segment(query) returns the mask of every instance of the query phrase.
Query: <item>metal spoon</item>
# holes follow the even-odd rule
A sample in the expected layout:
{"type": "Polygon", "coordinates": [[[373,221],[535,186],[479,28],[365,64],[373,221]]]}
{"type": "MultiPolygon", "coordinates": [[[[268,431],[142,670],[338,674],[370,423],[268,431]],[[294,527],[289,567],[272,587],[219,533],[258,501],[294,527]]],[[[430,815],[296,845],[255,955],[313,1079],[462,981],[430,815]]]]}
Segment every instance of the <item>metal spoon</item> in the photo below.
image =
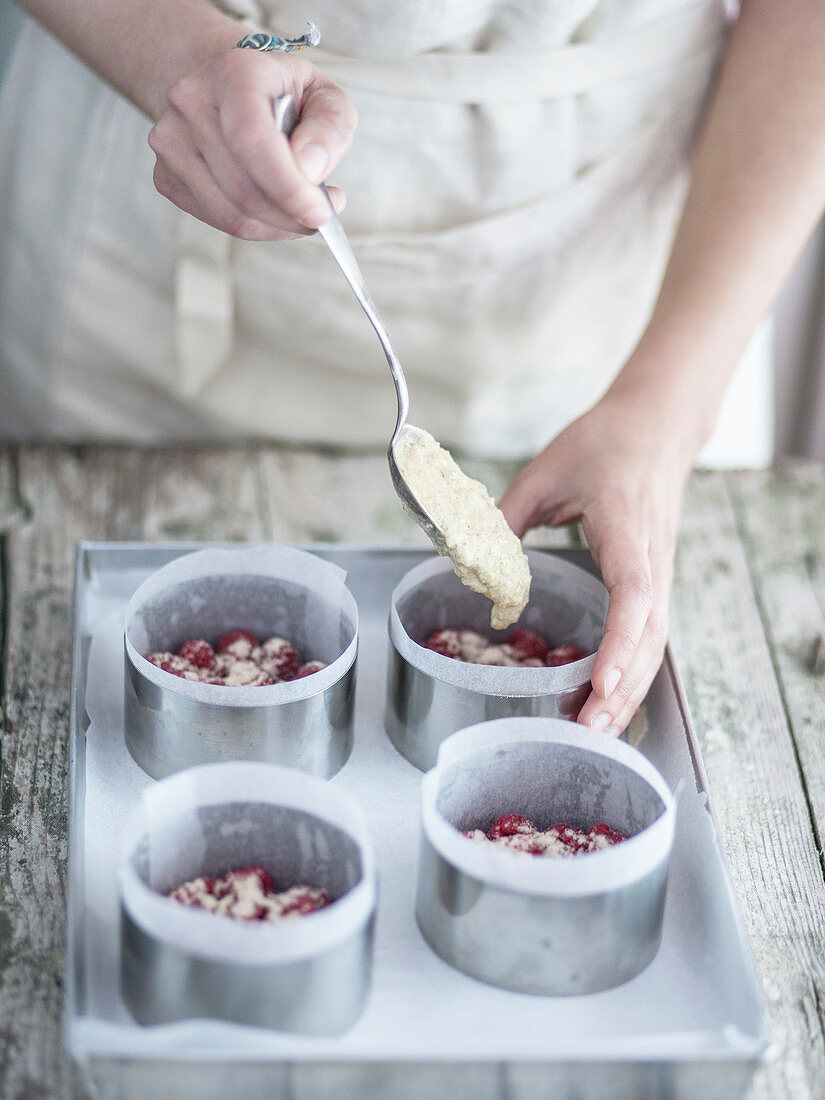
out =
{"type": "MultiPolygon", "coordinates": [[[[409,407],[409,392],[405,376],[399,360],[391,344],[388,333],[372,300],[350,245],[330,199],[326,186],[321,182],[320,187],[329,205],[331,213],[329,221],[318,230],[339,266],[377,334],[388,363],[396,391],[398,408],[396,424],[388,448],[388,460],[392,483],[399,498],[433,543],[438,553],[447,554],[447,547],[443,533],[427,513],[413,493],[400,470],[396,459],[395,448],[403,434],[409,440],[422,431],[407,422],[409,407]]],[[[275,99],[274,112],[276,122],[280,130],[289,136],[297,124],[299,117],[291,95],[285,94],[275,99]]]]}

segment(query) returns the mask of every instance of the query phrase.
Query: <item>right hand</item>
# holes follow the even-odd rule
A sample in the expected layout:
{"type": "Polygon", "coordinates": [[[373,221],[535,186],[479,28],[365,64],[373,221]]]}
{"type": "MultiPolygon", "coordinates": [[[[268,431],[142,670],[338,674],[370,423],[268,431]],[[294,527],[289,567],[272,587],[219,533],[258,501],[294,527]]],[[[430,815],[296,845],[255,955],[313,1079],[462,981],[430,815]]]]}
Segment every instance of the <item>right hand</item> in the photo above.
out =
{"type": "MultiPolygon", "coordinates": [[[[246,240],[275,241],[306,235],[325,223],[331,214],[318,185],[337,164],[351,143],[357,122],[355,107],[340,87],[308,61],[291,55],[231,48],[170,87],[167,107],[150,132],[149,143],[157,158],[153,181],[158,191],[178,207],[219,230],[246,240]],[[292,93],[301,118],[289,140],[277,128],[273,114],[274,100],[283,93],[292,93]]],[[[343,208],[346,200],[339,188],[328,188],[336,212],[343,208]]]]}

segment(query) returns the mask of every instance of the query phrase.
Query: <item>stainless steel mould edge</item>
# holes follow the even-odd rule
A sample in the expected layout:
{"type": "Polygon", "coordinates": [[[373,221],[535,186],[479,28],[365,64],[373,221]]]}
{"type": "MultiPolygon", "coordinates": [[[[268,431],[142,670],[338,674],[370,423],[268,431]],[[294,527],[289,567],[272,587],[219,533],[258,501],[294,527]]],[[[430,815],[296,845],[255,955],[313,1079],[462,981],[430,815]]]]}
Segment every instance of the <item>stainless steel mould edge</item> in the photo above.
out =
{"type": "Polygon", "coordinates": [[[141,672],[126,652],[125,657],[125,741],[131,755],[145,772],[157,780],[189,766],[238,759],[283,764],[326,779],[337,773],[347,761],[353,745],[353,716],[356,676],[356,654],[344,674],[327,689],[301,700],[257,706],[233,707],[190,699],[158,686],[141,672]]]}
{"type": "Polygon", "coordinates": [[[436,766],[426,775],[422,787],[422,822],[415,918],[426,941],[442,959],[464,973],[504,989],[536,995],[578,995],[610,989],[638,975],[656,955],[661,939],[667,879],[675,820],[675,803],[664,781],[647,760],[629,746],[562,721],[523,718],[497,721],[461,730],[443,743],[436,766]],[[559,819],[581,828],[603,820],[629,837],[621,846],[573,859],[542,860],[483,847],[461,836],[462,829],[486,828],[503,812],[522,812],[544,827],[559,819]]]}
{"type": "Polygon", "coordinates": [[[364,812],[357,800],[316,777],[279,766],[234,761],[191,768],[146,788],[124,831],[119,878],[120,916],[120,990],[125,1003],[139,1024],[150,1025],[205,1017],[302,1035],[335,1036],[353,1026],[369,998],[377,889],[375,861],[364,812]],[[217,876],[248,864],[260,865],[272,875],[278,890],[302,883],[326,889],[333,902],[322,910],[274,924],[234,920],[180,904],[165,896],[172,887],[201,875],[217,876]]]}
{"type": "Polygon", "coordinates": [[[125,663],[124,691],[125,739],[130,755],[147,774],[159,780],[189,766],[238,759],[281,764],[327,779],[342,768],[351,753],[358,637],[358,607],[345,582],[345,571],[297,548],[274,545],[196,551],[157,568],[133,593],[127,608],[124,631],[125,663]],[[147,652],[175,649],[185,637],[215,638],[240,625],[264,638],[275,635],[289,639],[306,658],[319,658],[327,666],[307,678],[262,687],[228,687],[182,680],[146,661],[147,652]]]}
{"type": "Polygon", "coordinates": [[[439,748],[446,737],[467,726],[500,718],[525,717],[564,718],[575,692],[553,695],[513,696],[486,693],[461,687],[435,679],[432,675],[417,668],[402,656],[390,640],[388,657],[387,694],[384,721],[388,737],[400,754],[421,771],[426,771],[435,764],[439,748]]]}
{"type": "Polygon", "coordinates": [[[360,1017],[369,995],[374,924],[374,914],[354,936],[314,957],[300,959],[288,964],[266,964],[252,960],[244,965],[197,955],[165,943],[144,931],[121,903],[121,997],[137,1021],[147,1026],[184,1019],[207,1017],[298,1034],[332,1036],[343,1033],[360,1017]]]}
{"type": "Polygon", "coordinates": [[[588,656],[557,668],[507,668],[466,664],[423,649],[425,637],[434,629],[469,628],[503,641],[509,631],[489,631],[489,601],[461,585],[447,560],[434,558],[424,561],[405,574],[393,592],[388,624],[389,646],[384,724],[389,738],[401,755],[422,771],[434,766],[441,742],[461,728],[494,719],[514,717],[574,718],[588,695],[595,651],[603,633],[608,597],[602,582],[580,567],[546,552],[528,551],[532,574],[531,601],[517,625],[541,633],[554,644],[576,642],[588,656]]]}

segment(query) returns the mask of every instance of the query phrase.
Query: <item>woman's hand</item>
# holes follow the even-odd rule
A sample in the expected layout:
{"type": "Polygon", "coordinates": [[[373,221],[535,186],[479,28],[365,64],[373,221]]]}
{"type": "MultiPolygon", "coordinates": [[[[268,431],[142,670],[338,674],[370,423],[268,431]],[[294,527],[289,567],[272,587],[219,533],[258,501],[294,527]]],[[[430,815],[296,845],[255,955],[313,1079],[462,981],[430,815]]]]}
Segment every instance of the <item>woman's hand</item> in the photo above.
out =
{"type": "MultiPolygon", "coordinates": [[[[220,230],[247,240],[276,241],[307,234],[329,220],[329,208],[317,185],[335,167],[351,143],[356,125],[356,109],[343,91],[310,62],[289,55],[230,48],[170,87],[167,106],[150,133],[149,143],[157,158],[154,179],[157,190],[180,208],[220,230]],[[272,114],[276,97],[291,92],[301,117],[289,141],[277,128],[272,114]]],[[[336,210],[344,208],[345,196],[332,186],[329,193],[336,210]]]]}
{"type": "Polygon", "coordinates": [[[624,730],[644,697],[661,662],[667,637],[668,607],[681,496],[694,454],[680,452],[668,435],[668,429],[644,403],[608,394],[593,408],[568,427],[517,475],[499,503],[507,519],[519,537],[531,527],[582,522],[591,554],[600,569],[610,597],[604,637],[598,649],[592,676],[592,691],[578,715],[579,723],[617,735],[624,730]]]}

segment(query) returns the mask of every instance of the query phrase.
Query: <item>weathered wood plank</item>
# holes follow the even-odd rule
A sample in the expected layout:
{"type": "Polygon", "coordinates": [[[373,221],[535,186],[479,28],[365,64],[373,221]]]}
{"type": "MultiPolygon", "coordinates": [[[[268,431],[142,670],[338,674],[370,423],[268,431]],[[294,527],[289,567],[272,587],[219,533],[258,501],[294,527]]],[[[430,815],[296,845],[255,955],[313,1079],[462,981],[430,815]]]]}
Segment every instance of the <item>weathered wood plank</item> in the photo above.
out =
{"type": "MultiPolygon", "coordinates": [[[[92,505],[86,504],[81,461],[75,456],[47,452],[21,455],[21,483],[33,510],[32,522],[8,537],[4,564],[6,648],[0,825],[5,842],[0,870],[3,936],[0,963],[0,1018],[3,1022],[3,1056],[0,1062],[0,1094],[8,1098],[81,1094],[77,1074],[63,1052],[59,1030],[65,909],[67,738],[73,540],[89,529],[92,505]]],[[[117,497],[107,493],[108,506],[91,529],[113,530],[109,520],[117,497]]]]}
{"type": "Polygon", "coordinates": [[[302,542],[321,541],[378,542],[389,544],[415,543],[426,539],[414,523],[404,515],[391,484],[386,459],[380,455],[344,455],[282,451],[273,449],[262,453],[261,464],[266,504],[269,511],[271,537],[279,541],[302,542]]]}
{"type": "Polygon", "coordinates": [[[178,449],[131,453],[131,461],[138,463],[145,485],[145,498],[142,537],[149,541],[261,541],[271,538],[269,512],[264,494],[258,449],[248,447],[233,447],[222,449],[178,449]]]}
{"type": "Polygon", "coordinates": [[[818,1098],[825,1094],[822,999],[825,976],[825,889],[795,751],[751,582],[750,565],[742,546],[723,474],[695,476],[688,487],[678,553],[674,594],[674,628],[672,634],[727,853],[766,1000],[772,1035],[781,1056],[757,1073],[751,1094],[754,1098],[818,1098]]]}
{"type": "Polygon", "coordinates": [[[75,1071],[63,1053],[60,1032],[65,896],[67,741],[70,673],[71,603],[75,544],[78,540],[201,539],[263,538],[258,467],[249,451],[209,453],[146,453],[110,448],[71,451],[57,448],[24,448],[20,455],[19,490],[33,507],[32,521],[9,536],[4,571],[6,645],[0,834],[4,839],[0,877],[0,1096],[7,1100],[85,1095],[75,1071]]]}
{"type": "Polygon", "coordinates": [[[0,445],[0,536],[5,533],[19,526],[29,518],[29,506],[20,493],[18,483],[17,449],[10,445],[0,445]]]}
{"type": "MultiPolygon", "coordinates": [[[[270,448],[138,452],[113,448],[82,450],[23,448],[18,478],[12,452],[0,452],[0,513],[20,521],[20,499],[31,502],[34,520],[5,540],[5,648],[4,736],[0,787],[0,833],[9,844],[0,854],[0,1095],[9,1100],[86,1095],[61,1050],[59,1023],[63,928],[70,608],[74,544],[79,538],[122,540],[338,540],[410,543],[423,538],[397,505],[382,456],[316,455],[270,448]]],[[[735,512],[722,476],[695,478],[688,492],[674,599],[675,634],[680,642],[680,662],[735,880],[766,995],[781,1060],[758,1073],[753,1097],[816,1097],[825,1094],[821,1011],[825,917],[821,871],[791,731],[797,739],[813,804],[825,770],[812,736],[799,737],[805,705],[812,708],[812,725],[820,715],[802,679],[791,685],[781,630],[766,641],[750,578],[774,575],[754,552],[772,530],[752,501],[741,503],[748,483],[730,477],[735,512]],[[781,674],[782,696],[774,678],[774,661],[781,674]],[[737,518],[749,551],[743,552],[737,518]]],[[[484,463],[463,464],[499,495],[513,471],[484,463]]],[[[574,537],[565,530],[531,536],[533,544],[563,545],[574,537]]],[[[773,624],[781,588],[763,604],[763,616],[773,624]]],[[[817,563],[810,586],[821,600],[822,568],[817,563]]],[[[790,532],[803,521],[788,503],[790,532]]],[[[810,544],[822,543],[821,528],[810,527],[810,544]]],[[[769,475],[757,492],[771,491],[769,475]]]]}
{"type": "MultiPolygon", "coordinates": [[[[294,452],[273,448],[262,452],[261,461],[265,500],[271,519],[271,537],[278,540],[304,542],[329,541],[369,542],[383,545],[429,545],[421,530],[404,512],[392,486],[385,454],[354,455],[294,452]]],[[[482,481],[493,496],[499,497],[518,467],[514,464],[467,460],[461,464],[467,474],[482,481]]],[[[543,531],[528,541],[535,545],[568,545],[572,536],[567,530],[543,531]]]]}
{"type": "Polygon", "coordinates": [[[788,719],[800,762],[820,850],[825,836],[825,663],[825,478],[820,464],[792,463],[774,474],[752,473],[731,478],[731,491],[743,541],[750,562],[756,594],[770,645],[788,719]]]}

